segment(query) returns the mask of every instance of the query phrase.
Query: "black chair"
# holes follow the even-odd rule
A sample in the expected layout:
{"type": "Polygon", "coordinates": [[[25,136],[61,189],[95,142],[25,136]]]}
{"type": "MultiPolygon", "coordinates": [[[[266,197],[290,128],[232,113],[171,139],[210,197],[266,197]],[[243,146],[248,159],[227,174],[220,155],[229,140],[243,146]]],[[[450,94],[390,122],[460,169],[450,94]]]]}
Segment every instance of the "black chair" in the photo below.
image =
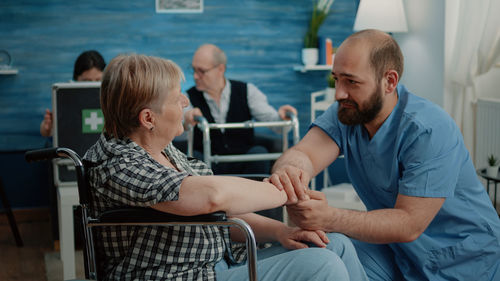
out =
{"type": "Polygon", "coordinates": [[[18,229],[11,207],[6,195],[2,179],[0,177],[0,197],[3,207],[8,219],[12,233],[13,233],[16,243],[17,247],[23,247],[23,242],[18,229]]]}
{"type": "Polygon", "coordinates": [[[47,160],[58,158],[70,158],[73,162],[76,168],[81,217],[81,221],[83,229],[84,244],[85,277],[89,279],[99,280],[101,274],[96,261],[93,227],[117,225],[159,225],[163,226],[184,225],[201,225],[236,226],[244,232],[246,237],[247,257],[247,261],[249,280],[257,280],[256,261],[256,243],[254,233],[248,224],[242,220],[237,218],[228,218],[224,212],[217,212],[205,215],[191,216],[179,216],[158,211],[151,208],[131,207],[108,210],[97,217],[91,217],[89,210],[92,206],[88,180],[85,168],[80,157],[73,150],[66,148],[49,148],[45,149],[35,150],[26,152],[25,157],[28,162],[34,161],[47,160]]]}

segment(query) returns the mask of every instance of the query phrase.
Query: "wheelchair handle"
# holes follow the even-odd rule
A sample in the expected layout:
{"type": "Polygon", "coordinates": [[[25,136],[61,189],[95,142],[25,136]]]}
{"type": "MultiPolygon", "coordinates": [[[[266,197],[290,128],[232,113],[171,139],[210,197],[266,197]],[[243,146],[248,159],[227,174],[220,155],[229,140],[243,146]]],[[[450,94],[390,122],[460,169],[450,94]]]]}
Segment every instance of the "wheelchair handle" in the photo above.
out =
{"type": "Polygon", "coordinates": [[[27,162],[49,160],[57,158],[69,158],[73,160],[75,167],[83,166],[81,159],[78,154],[74,151],[68,148],[60,147],[50,148],[28,151],[25,154],[25,158],[27,162]]]}
{"type": "Polygon", "coordinates": [[[44,148],[46,149],[42,149],[27,151],[25,154],[25,160],[28,162],[41,161],[46,160],[50,160],[54,158],[58,158],[59,157],[57,151],[58,148],[44,148]]]}

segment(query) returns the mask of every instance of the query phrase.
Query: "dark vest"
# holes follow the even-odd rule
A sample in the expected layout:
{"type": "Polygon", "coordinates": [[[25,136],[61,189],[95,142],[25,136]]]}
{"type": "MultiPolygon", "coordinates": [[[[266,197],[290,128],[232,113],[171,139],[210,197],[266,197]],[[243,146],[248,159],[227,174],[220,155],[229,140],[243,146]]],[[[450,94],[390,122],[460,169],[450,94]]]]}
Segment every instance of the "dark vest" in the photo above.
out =
{"type": "MultiPolygon", "coordinates": [[[[211,155],[240,154],[245,154],[253,144],[254,140],[254,134],[253,129],[225,129],[224,134],[220,130],[210,129],[211,151],[211,155]]],[[[226,118],[227,123],[248,121],[252,119],[247,98],[247,87],[246,83],[230,80],[231,86],[231,92],[229,106],[226,118]]],[[[210,112],[210,110],[202,92],[198,91],[194,86],[187,91],[191,103],[193,107],[198,107],[209,123],[216,123],[210,112]]],[[[194,150],[203,151],[202,138],[203,140],[202,131],[195,127],[194,132],[194,150]]]]}

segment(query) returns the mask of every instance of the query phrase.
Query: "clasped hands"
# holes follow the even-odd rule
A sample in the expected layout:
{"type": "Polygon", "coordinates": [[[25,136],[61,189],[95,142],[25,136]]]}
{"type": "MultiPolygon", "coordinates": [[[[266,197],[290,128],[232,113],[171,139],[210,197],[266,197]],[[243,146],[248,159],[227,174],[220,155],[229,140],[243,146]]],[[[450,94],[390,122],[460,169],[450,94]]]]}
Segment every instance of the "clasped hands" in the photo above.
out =
{"type": "MultiPolygon", "coordinates": [[[[288,199],[286,203],[288,214],[290,218],[300,229],[296,229],[297,232],[302,232],[307,233],[307,238],[315,234],[324,242],[329,243],[323,238],[327,236],[324,234],[325,226],[324,218],[328,218],[328,213],[329,209],[326,197],[322,192],[311,190],[307,187],[311,177],[308,173],[294,166],[287,165],[274,172],[269,178],[264,180],[276,186],[279,190],[283,190],[286,192],[288,199]]],[[[313,243],[320,247],[323,247],[322,243],[317,243],[317,239],[315,236],[314,240],[309,239],[304,240],[313,243]]],[[[287,246],[282,243],[285,248],[287,246]]]]}

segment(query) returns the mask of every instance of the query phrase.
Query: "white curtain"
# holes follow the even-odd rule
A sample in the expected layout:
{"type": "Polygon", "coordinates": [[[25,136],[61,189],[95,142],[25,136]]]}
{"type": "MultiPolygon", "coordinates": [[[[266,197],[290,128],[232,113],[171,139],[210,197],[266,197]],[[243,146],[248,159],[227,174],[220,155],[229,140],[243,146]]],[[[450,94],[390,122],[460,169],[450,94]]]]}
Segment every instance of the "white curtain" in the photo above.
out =
{"type": "MultiPolygon", "coordinates": [[[[472,155],[474,151],[474,104],[481,96],[481,92],[477,90],[477,84],[481,75],[488,73],[491,69],[500,65],[500,0],[447,0],[446,38],[447,42],[445,52],[447,56],[445,63],[445,85],[444,108],[454,119],[461,129],[464,136],[465,143],[472,155]]],[[[500,90],[496,94],[500,99],[500,90]]]]}

